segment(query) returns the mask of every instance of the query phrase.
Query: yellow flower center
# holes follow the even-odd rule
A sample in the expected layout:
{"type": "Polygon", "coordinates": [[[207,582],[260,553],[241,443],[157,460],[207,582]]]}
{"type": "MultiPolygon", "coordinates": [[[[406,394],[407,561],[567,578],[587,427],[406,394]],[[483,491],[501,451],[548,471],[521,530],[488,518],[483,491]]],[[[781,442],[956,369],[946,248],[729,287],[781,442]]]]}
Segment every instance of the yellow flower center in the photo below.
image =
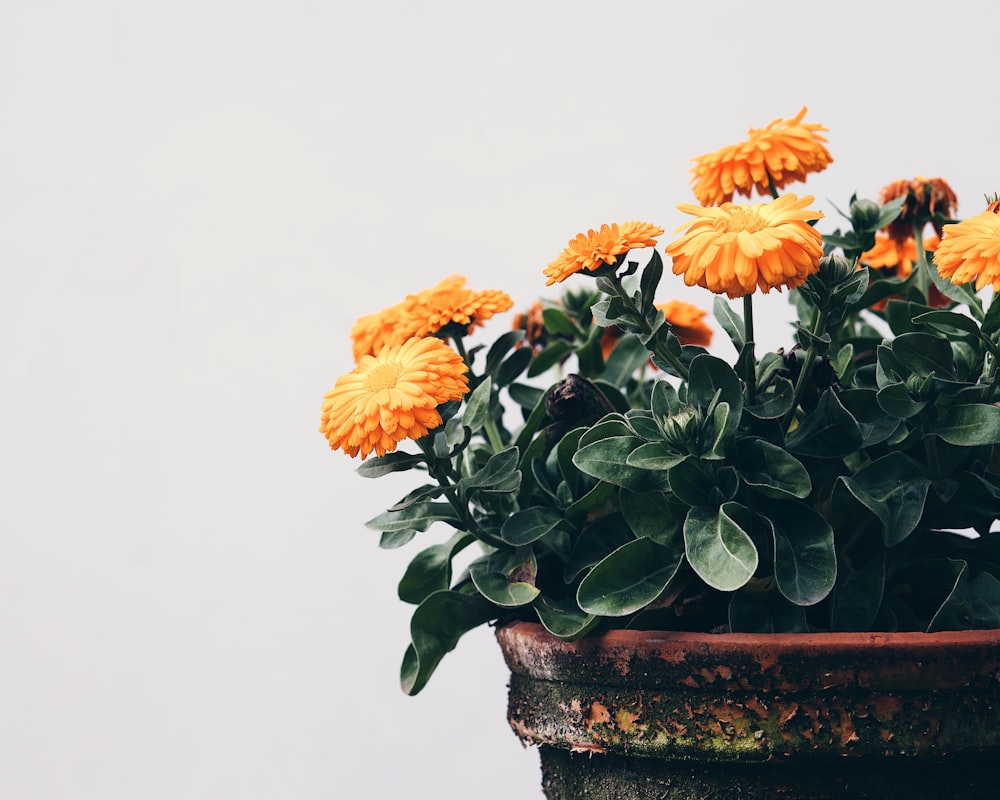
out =
{"type": "Polygon", "coordinates": [[[728,217],[720,217],[714,224],[715,231],[724,232],[735,232],[746,231],[750,233],[754,233],[768,226],[766,222],[753,208],[743,207],[737,207],[729,212],[728,217]]]}
{"type": "Polygon", "coordinates": [[[394,388],[397,384],[399,378],[403,370],[403,366],[397,363],[381,364],[369,374],[365,381],[364,387],[366,391],[373,392],[394,388]]]}

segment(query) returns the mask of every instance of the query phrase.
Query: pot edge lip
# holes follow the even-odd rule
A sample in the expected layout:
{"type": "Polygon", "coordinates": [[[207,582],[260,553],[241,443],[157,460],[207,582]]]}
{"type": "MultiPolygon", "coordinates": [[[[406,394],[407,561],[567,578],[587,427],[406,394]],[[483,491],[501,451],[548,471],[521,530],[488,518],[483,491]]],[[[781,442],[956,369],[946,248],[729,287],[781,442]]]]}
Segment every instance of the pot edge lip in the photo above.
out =
{"type": "Polygon", "coordinates": [[[985,646],[1000,646],[1000,628],[933,632],[840,632],[818,633],[720,633],[615,629],[569,642],[550,634],[540,623],[517,620],[497,627],[496,636],[501,643],[518,639],[536,639],[553,645],[572,648],[582,642],[589,642],[600,647],[669,646],[674,645],[685,646],[700,645],[728,649],[751,645],[758,646],[764,644],[779,651],[807,648],[846,648],[875,646],[889,648],[985,646]]]}

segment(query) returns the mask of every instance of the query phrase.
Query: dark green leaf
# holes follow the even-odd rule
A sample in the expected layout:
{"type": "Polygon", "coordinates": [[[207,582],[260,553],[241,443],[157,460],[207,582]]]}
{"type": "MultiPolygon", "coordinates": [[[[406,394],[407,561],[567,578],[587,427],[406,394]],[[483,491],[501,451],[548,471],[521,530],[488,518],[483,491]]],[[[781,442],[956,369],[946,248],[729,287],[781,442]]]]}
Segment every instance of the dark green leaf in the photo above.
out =
{"type": "Polygon", "coordinates": [[[978,336],[980,332],[979,324],[973,319],[967,315],[943,310],[937,310],[915,316],[912,322],[931,325],[937,328],[942,328],[947,331],[952,329],[967,332],[978,336]]]}
{"type": "Polygon", "coordinates": [[[394,472],[410,469],[426,461],[425,457],[420,455],[413,455],[401,452],[392,452],[380,457],[370,458],[364,461],[356,470],[359,475],[368,478],[376,478],[394,472]]]}
{"type": "Polygon", "coordinates": [[[669,487],[678,499],[691,506],[716,506],[733,498],[738,490],[738,475],[732,467],[728,466],[718,469],[697,459],[688,459],[668,470],[669,487]]]}
{"type": "Polygon", "coordinates": [[[746,484],[766,496],[774,498],[795,498],[802,499],[808,496],[812,487],[808,471],[797,459],[785,450],[762,439],[746,439],[740,441],[739,452],[740,464],[739,471],[741,477],[746,484]]]}
{"type": "Polygon", "coordinates": [[[842,476],[838,481],[835,496],[843,498],[841,487],[878,519],[882,527],[883,536],[886,546],[892,547],[906,539],[919,523],[931,483],[917,464],[898,451],[894,451],[873,462],[852,477],[842,476]]]}
{"type": "Polygon", "coordinates": [[[653,249],[651,258],[644,269],[640,281],[640,295],[643,299],[643,305],[640,310],[644,314],[648,313],[652,306],[656,291],[663,273],[663,262],[657,250],[653,249]]]}
{"type": "Polygon", "coordinates": [[[464,491],[477,488],[508,492],[516,490],[520,483],[520,475],[518,468],[520,455],[517,447],[509,447],[490,457],[485,466],[474,474],[461,480],[459,484],[460,489],[464,491]]]}
{"type": "Polygon", "coordinates": [[[772,506],[769,510],[769,519],[773,526],[774,542],[774,576],[781,594],[792,603],[802,606],[814,605],[824,599],[834,587],[837,569],[833,530],[827,521],[807,504],[796,502],[788,502],[772,506]]]}
{"type": "Polygon", "coordinates": [[[594,521],[585,527],[580,534],[564,569],[564,581],[571,584],[581,572],[597,563],[620,546],[635,538],[625,521],[620,514],[610,514],[594,521]]]}
{"type": "Polygon", "coordinates": [[[745,345],[745,326],[742,317],[734,311],[728,301],[717,295],[714,300],[713,307],[713,314],[715,318],[731,340],[737,352],[741,352],[745,345]]]}
{"type": "Polygon", "coordinates": [[[774,382],[774,389],[758,395],[756,404],[746,407],[746,412],[759,419],[778,419],[784,416],[792,407],[794,403],[794,385],[784,377],[777,377],[774,382]]]}
{"type": "Polygon", "coordinates": [[[857,631],[862,632],[872,630],[875,618],[882,601],[885,577],[885,559],[883,554],[857,569],[851,569],[842,563],[839,568],[837,582],[833,593],[831,631],[857,631]]]}
{"type": "Polygon", "coordinates": [[[469,574],[475,586],[486,599],[501,607],[519,607],[532,602],[538,596],[539,591],[535,584],[537,568],[534,556],[530,547],[523,547],[511,551],[503,550],[482,556],[471,563],[469,567],[469,574]]]}
{"type": "Polygon", "coordinates": [[[922,377],[934,374],[940,378],[954,378],[954,362],[950,343],[948,339],[920,332],[912,332],[898,335],[891,345],[894,356],[913,373],[922,377]]]}
{"type": "Polygon", "coordinates": [[[755,593],[744,590],[733,593],[729,605],[729,624],[732,632],[753,633],[800,633],[809,631],[804,608],[790,603],[778,592],[755,593]]]}
{"type": "Polygon", "coordinates": [[[580,584],[577,594],[577,602],[585,612],[601,616],[618,617],[636,612],[657,598],[667,587],[676,574],[683,560],[684,554],[682,548],[660,545],[647,538],[640,538],[623,545],[593,567],[580,584]]]}
{"type": "Polygon", "coordinates": [[[524,332],[520,330],[511,330],[499,336],[489,349],[486,360],[485,373],[489,375],[495,375],[498,368],[503,359],[515,345],[524,338],[524,332]]]}
{"type": "Polygon", "coordinates": [[[411,529],[395,532],[383,532],[380,537],[379,547],[383,549],[395,549],[403,546],[413,539],[416,535],[416,531],[411,529]]]}
{"type": "Polygon", "coordinates": [[[436,521],[443,521],[456,527],[461,527],[461,522],[456,517],[454,511],[448,503],[440,502],[423,502],[409,506],[401,511],[383,513],[365,523],[368,528],[386,533],[408,531],[425,531],[430,524],[436,521]]]}
{"type": "Polygon", "coordinates": [[[619,492],[619,505],[627,523],[637,537],[646,537],[659,544],[673,546],[678,542],[683,549],[683,523],[687,513],[687,507],[665,492],[635,492],[622,488],[619,492]]]}
{"type": "Polygon", "coordinates": [[[555,636],[565,641],[573,641],[585,635],[599,622],[599,618],[581,611],[573,599],[555,600],[544,595],[540,595],[535,600],[532,605],[542,625],[555,636]]]}
{"type": "Polygon", "coordinates": [[[1000,407],[982,404],[972,404],[970,405],[957,405],[950,407],[939,424],[930,433],[953,445],[966,446],[984,445],[1000,443],[1000,407]]]}
{"type": "Polygon", "coordinates": [[[720,591],[734,591],[744,585],[753,575],[758,565],[758,553],[748,532],[750,514],[748,509],[731,501],[718,508],[695,507],[690,510],[684,524],[684,538],[687,558],[693,569],[706,584],[720,591]]]}
{"type": "Polygon", "coordinates": [[[545,346],[539,353],[535,355],[528,367],[527,376],[534,377],[543,373],[550,368],[566,359],[573,351],[572,345],[565,340],[559,339],[545,346]]]}
{"type": "Polygon", "coordinates": [[[649,470],[666,470],[678,464],[687,458],[687,454],[681,454],[671,449],[663,442],[649,442],[639,446],[628,455],[626,461],[627,465],[649,470]]]}
{"type": "Polygon", "coordinates": [[[575,338],[580,332],[573,320],[561,309],[553,307],[548,307],[543,309],[542,316],[545,329],[552,334],[565,336],[571,338],[575,338]]]}
{"type": "Polygon", "coordinates": [[[627,460],[630,453],[645,443],[634,436],[616,436],[597,441],[583,447],[574,455],[573,462],[580,470],[591,476],[618,486],[626,486],[630,488],[650,490],[666,486],[666,473],[651,471],[627,465],[627,460]]]}
{"type": "Polygon", "coordinates": [[[490,410],[492,391],[492,381],[487,375],[482,381],[471,393],[466,402],[466,407],[462,420],[465,426],[475,433],[483,428],[490,416],[490,410]]]}
{"type": "Polygon", "coordinates": [[[813,456],[820,458],[839,458],[857,450],[862,441],[862,433],[857,421],[843,406],[832,389],[827,389],[820,397],[816,407],[808,413],[795,429],[790,431],[786,439],[786,448],[797,455],[813,456]]]}
{"type": "Polygon", "coordinates": [[[922,400],[914,400],[903,382],[887,384],[877,391],[877,402],[881,409],[890,416],[901,419],[907,419],[916,415],[926,407],[928,401],[922,400]]]}
{"type": "Polygon", "coordinates": [[[533,360],[532,352],[530,348],[520,348],[513,351],[508,358],[503,361],[497,371],[496,376],[496,384],[501,387],[507,386],[517,379],[525,370],[533,360]]]}
{"type": "Polygon", "coordinates": [[[504,542],[516,546],[527,545],[541,538],[565,521],[563,514],[549,507],[537,506],[518,511],[505,519],[501,528],[501,537],[504,542]]]}
{"type": "Polygon", "coordinates": [[[412,559],[398,586],[398,596],[404,603],[420,604],[427,596],[436,591],[446,590],[450,587],[452,572],[452,560],[455,555],[476,539],[472,536],[463,532],[457,532],[447,542],[429,547],[423,550],[412,559]]]}
{"type": "Polygon", "coordinates": [[[422,500],[433,499],[441,495],[445,490],[443,486],[427,484],[413,490],[398,502],[388,507],[387,511],[400,511],[422,500]]]}
{"type": "Polygon", "coordinates": [[[634,334],[625,334],[618,341],[606,359],[604,372],[599,376],[601,381],[605,381],[617,387],[621,386],[639,369],[648,362],[650,354],[634,334]]]}
{"type": "Polygon", "coordinates": [[[445,654],[453,650],[461,636],[468,631],[496,617],[496,607],[477,595],[469,595],[454,591],[440,591],[429,595],[414,612],[410,623],[411,643],[404,655],[401,667],[401,685],[405,694],[414,695],[420,692],[445,654]]]}

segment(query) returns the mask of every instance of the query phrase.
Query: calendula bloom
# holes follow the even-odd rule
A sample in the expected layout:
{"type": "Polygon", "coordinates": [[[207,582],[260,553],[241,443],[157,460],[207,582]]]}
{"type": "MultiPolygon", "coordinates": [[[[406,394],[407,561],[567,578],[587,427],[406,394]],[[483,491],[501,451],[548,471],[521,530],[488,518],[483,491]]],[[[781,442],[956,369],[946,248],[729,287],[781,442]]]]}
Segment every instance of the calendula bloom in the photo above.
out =
{"type": "Polygon", "coordinates": [[[407,296],[402,302],[374,314],[363,316],[356,323],[351,332],[355,360],[377,352],[386,344],[397,345],[412,337],[436,334],[454,324],[468,333],[495,314],[509,309],[514,304],[510,296],[499,290],[476,291],[465,287],[466,278],[459,275],[450,275],[435,286],[407,296]]]}
{"type": "Polygon", "coordinates": [[[964,284],[975,280],[976,291],[991,283],[995,293],[1000,290],[1000,214],[989,209],[980,214],[957,223],[944,225],[942,238],[933,259],[941,276],[956,284],[964,284]]]}
{"type": "Polygon", "coordinates": [[[789,183],[805,180],[807,174],[821,171],[834,160],[824,145],[827,140],[818,132],[828,130],[820,124],[802,122],[808,108],[804,107],[793,119],[775,119],[763,129],[750,128],[747,140],[694,158],[695,165],[691,170],[694,195],[702,206],[710,206],[732,201],[735,192],[748,198],[754,189],[761,195],[771,195],[770,183],[778,190],[789,183]]]}
{"type": "Polygon", "coordinates": [[[939,237],[942,233],[940,223],[934,220],[935,216],[951,217],[957,207],[957,197],[946,181],[939,177],[929,179],[922,176],[917,176],[911,180],[896,180],[880,189],[880,201],[882,205],[900,197],[907,197],[899,216],[886,227],[887,234],[900,243],[914,236],[915,225],[923,226],[930,221],[939,237]]]}
{"type": "MultiPolygon", "coordinates": [[[[682,345],[696,345],[706,347],[710,344],[713,331],[703,320],[707,312],[690,303],[674,299],[655,306],[664,313],[665,320],[682,345]]],[[[609,326],[604,329],[601,339],[602,354],[607,358],[624,333],[618,326],[609,326]]]]}
{"type": "Polygon", "coordinates": [[[353,371],[338,378],[333,389],[326,393],[322,406],[320,432],[327,438],[332,449],[341,449],[350,455],[365,458],[374,451],[379,457],[394,450],[403,439],[417,440],[442,424],[437,406],[447,401],[460,399],[468,390],[467,367],[460,355],[439,338],[410,338],[399,346],[385,345],[377,355],[364,355],[353,371]]]}
{"type": "Polygon", "coordinates": [[[788,193],[772,202],[749,205],[726,203],[719,207],[702,207],[691,204],[678,205],[680,210],[696,217],[681,237],[666,247],[666,253],[673,258],[673,273],[684,276],[686,285],[699,285],[715,293],[738,297],[754,292],[758,287],[764,292],[784,286],[795,288],[816,271],[822,254],[822,236],[807,222],[823,218],[823,213],[805,208],[815,199],[808,195],[801,198],[788,193]]]}
{"type": "Polygon", "coordinates": [[[656,246],[656,237],[665,233],[662,228],[653,224],[639,221],[630,221],[619,224],[603,224],[598,232],[592,229],[585,234],[581,233],[571,240],[562,253],[543,270],[548,279],[546,285],[563,281],[571,275],[582,270],[593,271],[604,265],[614,264],[620,255],[634,249],[656,246]]]}
{"type": "MultiPolygon", "coordinates": [[[[860,255],[859,266],[863,264],[875,269],[886,271],[892,277],[906,278],[910,275],[917,261],[917,251],[915,238],[910,238],[901,243],[885,234],[879,233],[875,235],[876,241],[874,246],[860,255]]],[[[928,305],[936,308],[948,305],[949,301],[933,284],[928,289],[928,305]]],[[[935,234],[923,238],[923,244],[926,251],[935,252],[940,240],[935,234]]],[[[876,311],[885,310],[889,297],[872,304],[871,308],[876,311]]]]}

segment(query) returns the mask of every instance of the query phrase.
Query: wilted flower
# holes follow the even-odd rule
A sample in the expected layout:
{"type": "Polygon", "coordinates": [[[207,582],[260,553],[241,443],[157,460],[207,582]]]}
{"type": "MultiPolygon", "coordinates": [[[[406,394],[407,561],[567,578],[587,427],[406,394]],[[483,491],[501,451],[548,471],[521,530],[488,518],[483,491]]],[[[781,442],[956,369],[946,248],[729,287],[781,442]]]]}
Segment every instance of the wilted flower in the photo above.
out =
{"type": "Polygon", "coordinates": [[[929,179],[922,176],[917,176],[911,180],[896,180],[880,189],[880,200],[883,205],[900,197],[906,197],[902,210],[899,216],[888,225],[886,230],[889,236],[899,243],[913,237],[916,225],[921,228],[930,221],[939,236],[941,235],[941,224],[934,217],[950,217],[957,207],[957,197],[946,181],[939,177],[929,179]]]}

